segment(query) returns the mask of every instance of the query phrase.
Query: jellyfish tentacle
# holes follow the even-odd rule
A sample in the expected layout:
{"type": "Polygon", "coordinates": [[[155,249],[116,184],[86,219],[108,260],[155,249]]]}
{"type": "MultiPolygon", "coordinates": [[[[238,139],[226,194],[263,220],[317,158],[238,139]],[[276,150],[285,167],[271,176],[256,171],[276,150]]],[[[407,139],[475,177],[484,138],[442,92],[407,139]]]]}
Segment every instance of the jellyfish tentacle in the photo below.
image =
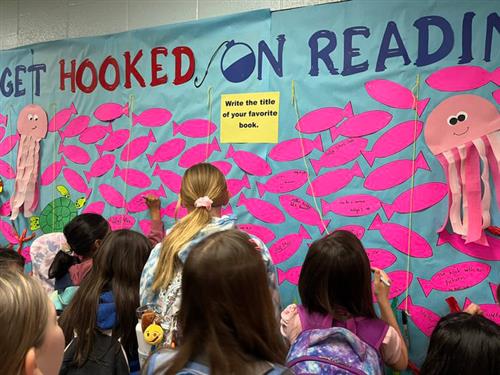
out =
{"type": "Polygon", "coordinates": [[[499,211],[500,209],[500,132],[496,132],[482,137],[483,140],[486,146],[486,152],[490,170],[493,177],[494,184],[496,195],[496,200],[499,211]]]}
{"type": "Polygon", "coordinates": [[[30,162],[30,174],[27,179],[26,195],[24,201],[24,213],[25,217],[29,217],[33,215],[32,210],[36,199],[35,192],[36,184],[38,173],[38,166],[39,144],[39,140],[34,139],[30,137],[28,159],[30,162]]]}
{"type": "Polygon", "coordinates": [[[457,152],[449,151],[444,151],[442,154],[447,161],[448,183],[451,194],[451,203],[449,211],[449,217],[454,233],[465,235],[466,233],[461,218],[462,187],[460,173],[459,169],[460,159],[457,152]]]}
{"type": "Polygon", "coordinates": [[[481,178],[483,185],[483,191],[481,203],[482,219],[482,229],[489,227],[491,222],[490,208],[491,204],[491,190],[489,180],[489,165],[486,153],[486,146],[483,140],[480,138],[472,141],[477,151],[482,162],[483,168],[481,174],[481,178]]]}

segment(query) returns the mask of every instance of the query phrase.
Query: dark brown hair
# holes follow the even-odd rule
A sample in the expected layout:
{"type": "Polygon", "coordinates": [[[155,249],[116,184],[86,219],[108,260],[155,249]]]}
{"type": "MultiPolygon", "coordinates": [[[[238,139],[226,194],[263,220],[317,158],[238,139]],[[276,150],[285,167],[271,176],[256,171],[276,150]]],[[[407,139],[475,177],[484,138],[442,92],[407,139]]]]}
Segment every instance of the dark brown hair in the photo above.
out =
{"type": "Polygon", "coordinates": [[[314,312],[336,316],[339,310],[347,310],[348,314],[354,317],[361,317],[376,318],[372,300],[371,271],[368,257],[361,242],[355,235],[348,231],[338,230],[314,242],[308,251],[301,270],[298,288],[302,303],[309,312],[314,312]]]}
{"type": "Polygon", "coordinates": [[[24,269],[25,264],[25,260],[23,256],[19,254],[14,250],[7,248],[2,248],[4,247],[0,248],[0,267],[7,267],[7,268],[12,265],[14,265],[18,266],[21,273],[24,269]]]}
{"type": "Polygon", "coordinates": [[[84,364],[93,348],[94,334],[96,327],[96,317],[100,294],[111,289],[113,294],[116,310],[118,324],[113,330],[113,336],[121,339],[121,343],[127,351],[137,350],[137,343],[135,333],[135,326],[137,322],[135,311],[139,304],[139,286],[141,274],[151,249],[149,240],[141,234],[130,230],[116,230],[107,236],[95,257],[92,270],[85,278],[71,302],[64,311],[59,321],[64,333],[67,344],[72,340],[74,333],[81,339],[77,341],[75,364],[80,367],[84,364]]]}
{"type": "Polygon", "coordinates": [[[268,283],[265,266],[261,255],[248,235],[238,230],[227,230],[210,235],[193,248],[184,266],[182,281],[182,300],[179,316],[182,333],[182,343],[173,361],[167,365],[166,375],[176,374],[188,361],[203,353],[208,360],[211,374],[227,374],[232,373],[245,374],[245,369],[250,364],[257,361],[267,361],[277,363],[284,363],[286,351],[279,329],[268,283]]]}

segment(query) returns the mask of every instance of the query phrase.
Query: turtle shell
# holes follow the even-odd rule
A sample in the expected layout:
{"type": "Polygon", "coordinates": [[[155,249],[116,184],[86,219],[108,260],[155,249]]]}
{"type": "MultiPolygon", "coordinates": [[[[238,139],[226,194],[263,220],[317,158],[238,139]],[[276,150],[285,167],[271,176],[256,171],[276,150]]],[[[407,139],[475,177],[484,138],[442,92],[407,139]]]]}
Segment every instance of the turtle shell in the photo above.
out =
{"type": "Polygon", "coordinates": [[[42,211],[40,215],[40,229],[45,233],[62,232],[65,225],[77,215],[77,209],[74,202],[65,197],[60,197],[49,203],[42,211]]]}

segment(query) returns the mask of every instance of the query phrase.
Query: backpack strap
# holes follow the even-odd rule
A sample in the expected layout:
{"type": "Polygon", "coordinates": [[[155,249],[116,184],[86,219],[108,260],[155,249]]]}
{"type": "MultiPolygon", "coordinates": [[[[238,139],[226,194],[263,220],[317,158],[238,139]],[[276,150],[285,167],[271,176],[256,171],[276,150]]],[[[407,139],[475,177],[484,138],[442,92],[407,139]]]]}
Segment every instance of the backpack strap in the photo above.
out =
{"type": "Polygon", "coordinates": [[[287,371],[288,369],[289,368],[284,366],[274,363],[267,362],[273,367],[264,374],[267,375],[280,375],[287,371]]]}

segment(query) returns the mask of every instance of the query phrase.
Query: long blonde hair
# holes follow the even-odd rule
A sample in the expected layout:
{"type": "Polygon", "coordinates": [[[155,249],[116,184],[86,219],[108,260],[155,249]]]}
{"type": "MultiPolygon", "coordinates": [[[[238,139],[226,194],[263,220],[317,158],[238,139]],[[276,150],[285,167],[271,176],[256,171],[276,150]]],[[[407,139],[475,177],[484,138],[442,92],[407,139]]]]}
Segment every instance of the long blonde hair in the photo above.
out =
{"type": "Polygon", "coordinates": [[[17,271],[1,268],[0,273],[0,369],[0,374],[18,375],[22,373],[25,361],[25,357],[30,348],[40,346],[44,338],[49,312],[48,298],[44,290],[38,281],[17,271]]]}
{"type": "Polygon", "coordinates": [[[176,269],[179,265],[178,254],[181,249],[202,229],[211,222],[211,215],[209,210],[204,207],[195,207],[195,201],[199,198],[206,196],[213,200],[212,207],[219,207],[228,203],[229,197],[226,181],[224,176],[217,168],[210,164],[206,163],[201,163],[193,166],[186,170],[182,180],[180,195],[180,201],[184,207],[188,208],[188,214],[176,223],[172,229],[165,238],[162,244],[161,252],[152,287],[154,291],[166,288],[173,278],[176,269]]]}

